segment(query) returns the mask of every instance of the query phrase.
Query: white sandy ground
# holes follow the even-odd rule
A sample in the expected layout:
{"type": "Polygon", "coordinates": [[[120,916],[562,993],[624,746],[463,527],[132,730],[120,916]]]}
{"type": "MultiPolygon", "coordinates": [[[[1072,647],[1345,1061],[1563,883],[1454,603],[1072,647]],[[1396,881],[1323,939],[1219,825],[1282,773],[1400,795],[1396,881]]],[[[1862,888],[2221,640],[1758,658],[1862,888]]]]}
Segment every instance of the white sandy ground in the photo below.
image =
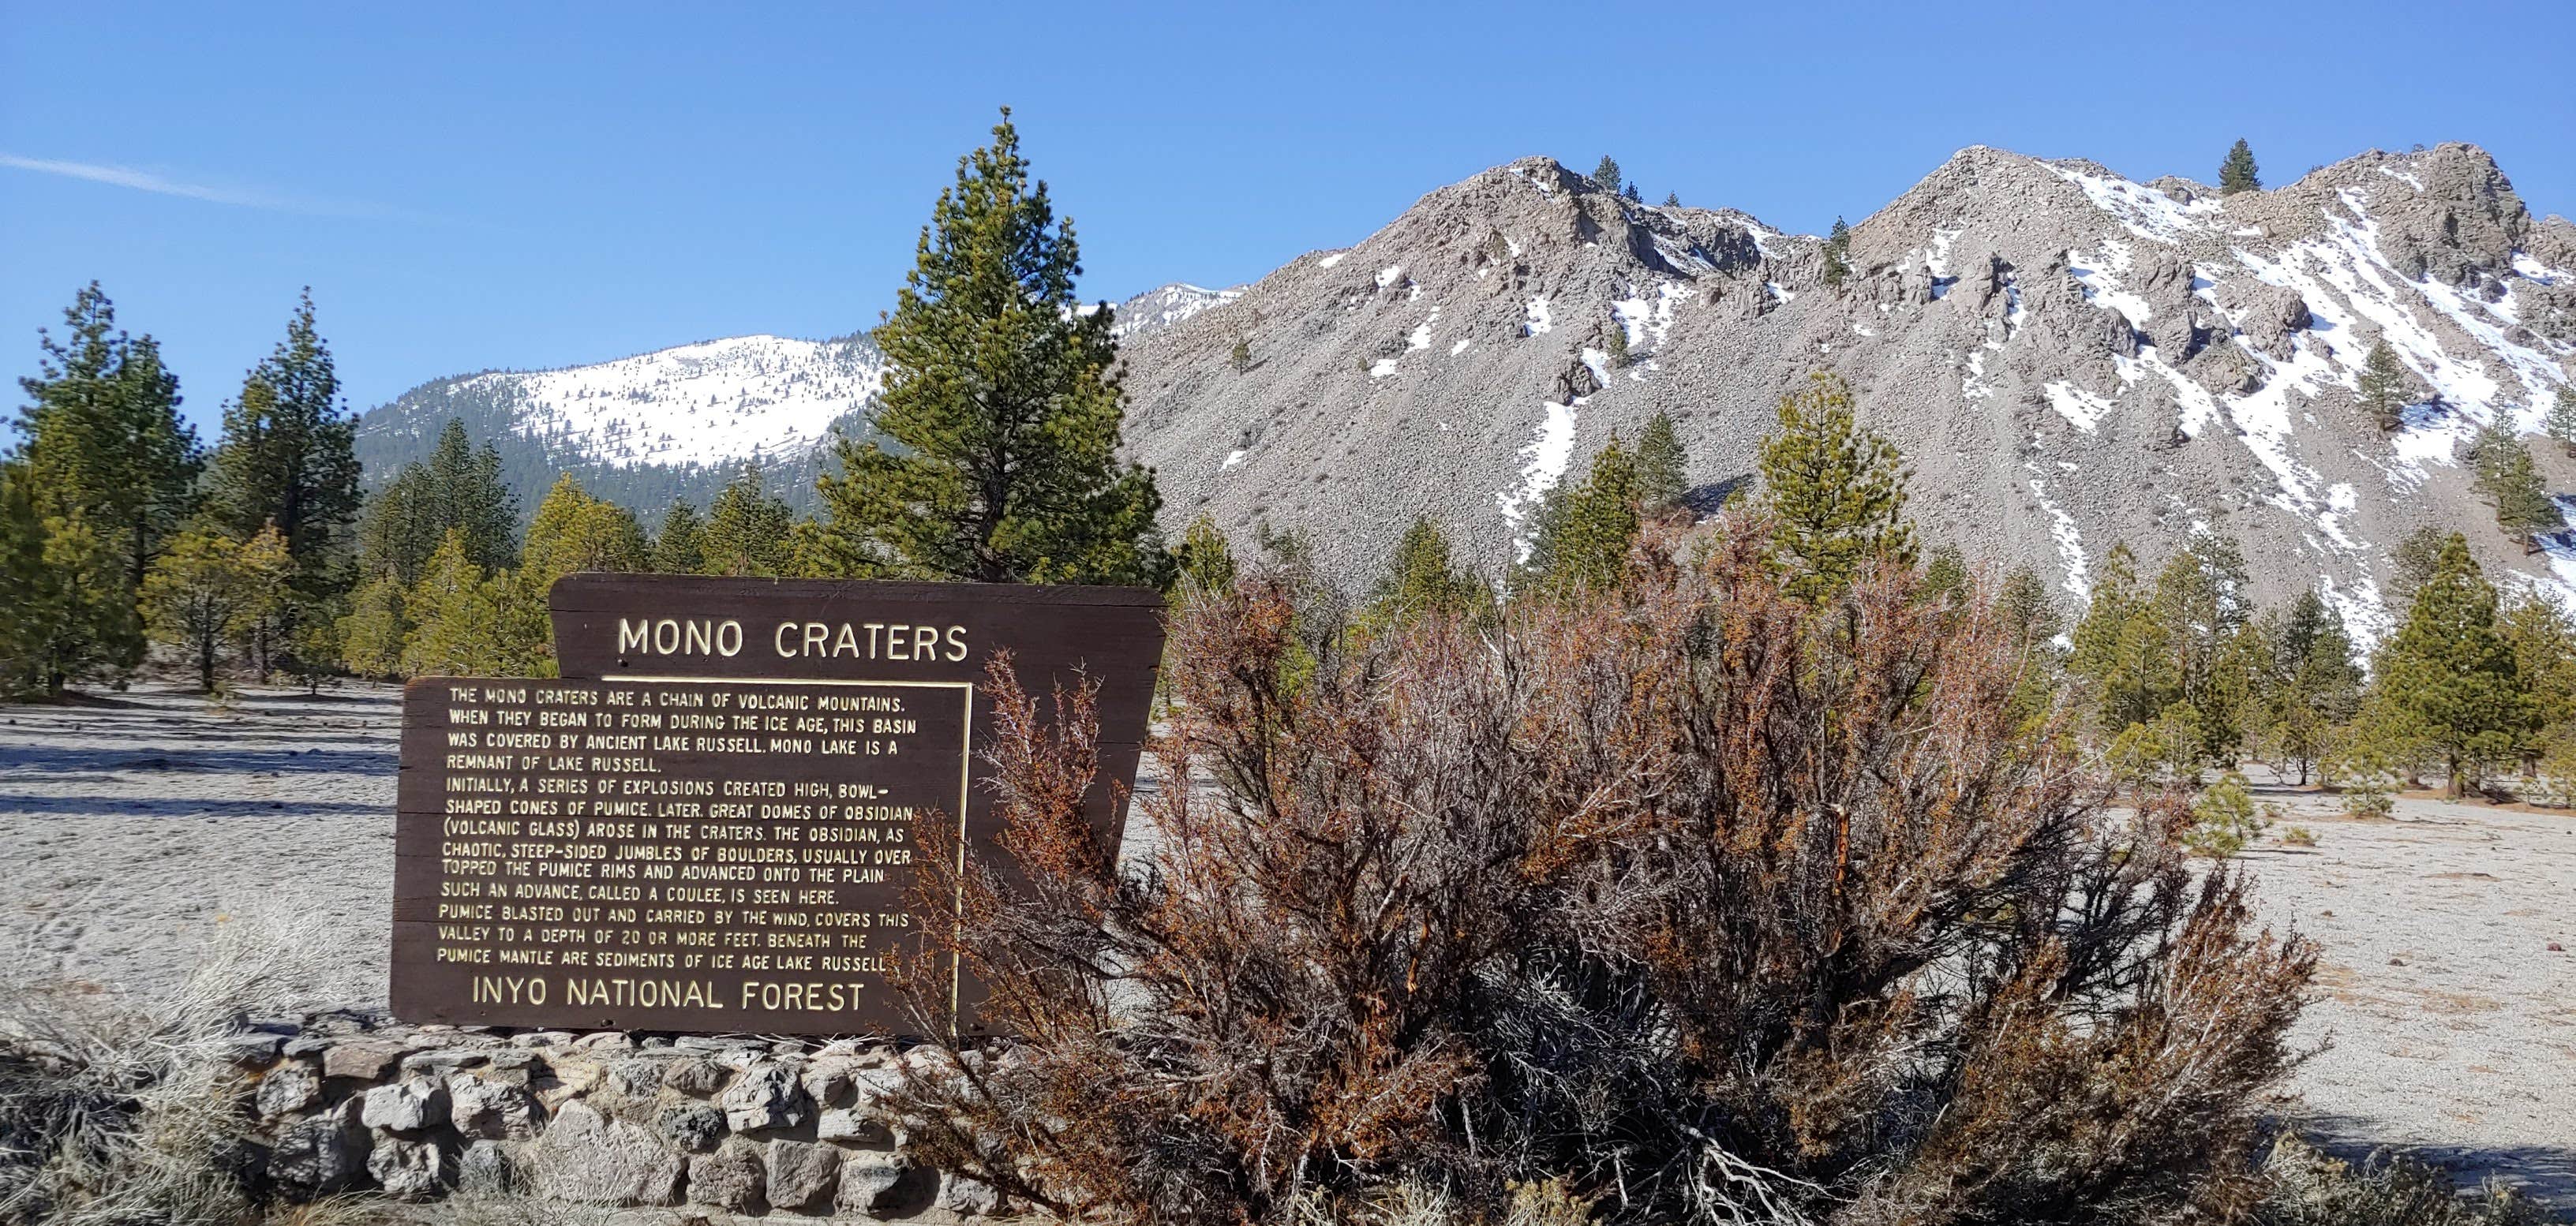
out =
{"type": "MultiPolygon", "coordinates": [[[[0,706],[0,958],[17,960],[0,981],[46,972],[148,994],[176,983],[221,925],[281,914],[322,918],[353,1005],[382,1007],[390,900],[398,693],[360,686],[310,700],[286,691],[252,691],[230,715],[212,713],[199,697],[150,691],[114,697],[115,706],[0,706]]],[[[2547,947],[2576,948],[2576,816],[2402,799],[2395,822],[2343,820],[2330,796],[2262,786],[2257,799],[2284,805],[2285,819],[2248,855],[2268,917],[2323,942],[2318,997],[2299,1027],[2302,1044],[2324,1044],[2277,1107],[2341,1150],[2407,1146],[2475,1178],[2492,1172],[2576,1208],[2576,955],[2547,947]],[[2318,834],[2314,848],[2288,847],[2277,838],[2295,823],[2318,834]]]]}

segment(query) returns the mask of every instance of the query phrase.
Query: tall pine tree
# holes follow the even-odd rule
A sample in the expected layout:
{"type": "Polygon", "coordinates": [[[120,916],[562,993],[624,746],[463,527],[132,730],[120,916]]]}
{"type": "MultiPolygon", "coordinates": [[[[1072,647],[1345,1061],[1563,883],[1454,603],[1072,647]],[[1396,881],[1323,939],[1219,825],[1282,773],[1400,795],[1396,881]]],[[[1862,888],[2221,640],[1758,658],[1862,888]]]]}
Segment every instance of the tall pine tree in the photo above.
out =
{"type": "Polygon", "coordinates": [[[275,524],[295,565],[300,589],[308,595],[326,595],[345,588],[351,571],[350,525],[360,506],[359,466],[352,449],[354,419],[341,401],[331,353],[317,331],[309,288],[289,321],[286,338],[247,376],[240,396],[224,409],[224,436],[213,457],[208,515],[236,537],[246,539],[268,524],[275,524]]]}
{"type": "Polygon", "coordinates": [[[1619,190],[1624,182],[1620,166],[1611,156],[1605,153],[1601,158],[1591,176],[1594,183],[1604,190],[1615,192],[1619,190]]]}
{"type": "Polygon", "coordinates": [[[1757,451],[1760,507],[1772,519],[1771,557],[1791,594],[1817,604],[1832,600],[1870,565],[1882,560],[1911,566],[1915,555],[1914,535],[1903,514],[1910,474],[1897,447],[1875,433],[1858,427],[1850,387],[1837,375],[1817,373],[1804,391],[1784,397],[1778,407],[1778,430],[1763,440],[1757,451]]]}
{"type": "Polygon", "coordinates": [[[1538,527],[1525,574],[1540,590],[1563,596],[1614,591],[1625,584],[1629,553],[1641,530],[1637,504],[1637,473],[1632,456],[1615,435],[1593,459],[1583,482],[1551,491],[1538,516],[1538,527]]]}
{"type": "Polygon", "coordinates": [[[2257,164],[2246,139],[2238,138],[2223,159],[2219,174],[2219,183],[2223,196],[2261,189],[2257,164]]]}
{"type": "Polygon", "coordinates": [[[1386,571],[1373,590],[1368,620],[1385,627],[1408,625],[1425,617],[1458,615],[1474,611],[1489,593],[1483,584],[1455,563],[1447,536],[1428,516],[1418,515],[1391,554],[1386,571]]]}
{"type": "Polygon", "coordinates": [[[40,374],[19,381],[29,403],[19,412],[20,455],[43,513],[63,515],[75,512],[116,558],[129,593],[138,588],[153,559],[193,511],[202,455],[194,431],[178,418],[178,378],[162,364],[158,344],[151,336],[131,337],[116,329],[114,306],[94,281],[65,310],[66,335],[60,339],[40,329],[40,374]]]}
{"type": "Polygon", "coordinates": [[[1648,422],[1641,433],[1634,454],[1639,505],[1646,512],[1659,514],[1679,507],[1689,489],[1687,474],[1688,454],[1670,414],[1659,411],[1648,422]]]}
{"type": "Polygon", "coordinates": [[[2384,431],[2394,431],[2402,421],[2401,411],[2407,402],[2408,388],[2407,372],[2391,347],[2383,339],[2375,342],[2365,358],[2364,368],[2357,381],[2357,398],[2360,409],[2384,431]]]}
{"type": "Polygon", "coordinates": [[[675,498],[665,514],[653,543],[652,568],[660,574],[702,574],[706,564],[704,522],[694,504],[684,498],[675,498]]]}
{"type": "Polygon", "coordinates": [[[756,465],[745,465],[711,503],[707,524],[702,537],[703,568],[706,573],[735,576],[779,575],[789,570],[794,514],[784,499],[768,494],[763,476],[756,465]]]}
{"type": "Polygon", "coordinates": [[[2544,419],[2544,432],[2553,440],[2561,444],[2571,457],[2576,457],[2576,384],[2561,384],[2556,388],[2551,406],[2544,419]]]}
{"type": "Polygon", "coordinates": [[[942,193],[895,311],[873,334],[887,361],[886,383],[872,411],[872,424],[894,447],[844,438],[836,446],[842,472],[817,481],[826,515],[810,562],[844,574],[921,576],[999,582],[1164,583],[1173,566],[1155,531],[1159,500],[1151,471],[1117,458],[1123,417],[1111,309],[1077,310],[1078,249],[1070,222],[1057,223],[1044,182],[1033,182],[1007,108],[990,144],[961,159],[955,184],[942,193]]]}
{"type": "Polygon", "coordinates": [[[407,583],[417,578],[420,567],[452,528],[464,531],[467,553],[478,566],[495,570],[516,565],[518,555],[517,498],[503,480],[499,452],[488,440],[479,451],[472,446],[461,419],[449,419],[428,459],[407,465],[368,501],[358,532],[362,576],[391,574],[407,583]]]}
{"type": "Polygon", "coordinates": [[[2381,697],[2445,763],[2450,796],[2461,796],[2483,764],[2509,755],[2537,723],[2531,704],[2521,687],[2512,647],[2498,628],[2496,591],[2483,577],[2462,536],[2454,532],[2445,541],[2430,576],[2418,591],[2398,632],[2383,649],[2376,672],[2381,697]]]}
{"type": "Polygon", "coordinates": [[[1826,285],[1839,287],[1845,282],[1850,271],[1849,252],[1851,232],[1843,217],[1837,216],[1822,249],[1823,266],[1822,275],[1826,285]]]}

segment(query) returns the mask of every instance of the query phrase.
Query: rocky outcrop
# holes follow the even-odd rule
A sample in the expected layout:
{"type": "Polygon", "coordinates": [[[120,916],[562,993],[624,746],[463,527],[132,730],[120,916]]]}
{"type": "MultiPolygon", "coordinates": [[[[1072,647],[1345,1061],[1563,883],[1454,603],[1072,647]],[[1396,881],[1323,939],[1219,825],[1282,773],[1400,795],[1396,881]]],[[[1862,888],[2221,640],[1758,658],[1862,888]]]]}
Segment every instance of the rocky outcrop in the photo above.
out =
{"type": "Polygon", "coordinates": [[[243,1117],[253,1123],[262,1176],[283,1195],[301,1199],[366,1189],[414,1200],[437,1199],[458,1187],[515,1188],[544,1198],[595,1205],[828,1217],[838,1214],[947,1223],[999,1213],[1008,1207],[984,1185],[952,1180],[912,1160],[877,1103],[897,1076],[898,1053],[891,1044],[850,1040],[824,1042],[391,1026],[349,1014],[258,1022],[252,1034],[274,1041],[231,1044],[227,1050],[244,1073],[243,1117]]]}

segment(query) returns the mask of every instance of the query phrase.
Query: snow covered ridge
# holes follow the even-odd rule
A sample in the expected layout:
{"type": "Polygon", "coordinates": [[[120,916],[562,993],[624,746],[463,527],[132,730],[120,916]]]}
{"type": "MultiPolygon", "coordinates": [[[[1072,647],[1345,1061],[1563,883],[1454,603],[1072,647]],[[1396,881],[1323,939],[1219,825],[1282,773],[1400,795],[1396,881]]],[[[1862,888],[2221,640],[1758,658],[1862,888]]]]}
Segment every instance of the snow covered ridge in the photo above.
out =
{"type": "Polygon", "coordinates": [[[835,421],[862,408],[882,384],[882,360],[870,345],[790,339],[763,335],[702,342],[594,365],[531,373],[495,373],[467,377],[452,385],[450,395],[515,402],[515,430],[605,466],[710,466],[757,458],[801,458],[825,439],[835,421]]]}

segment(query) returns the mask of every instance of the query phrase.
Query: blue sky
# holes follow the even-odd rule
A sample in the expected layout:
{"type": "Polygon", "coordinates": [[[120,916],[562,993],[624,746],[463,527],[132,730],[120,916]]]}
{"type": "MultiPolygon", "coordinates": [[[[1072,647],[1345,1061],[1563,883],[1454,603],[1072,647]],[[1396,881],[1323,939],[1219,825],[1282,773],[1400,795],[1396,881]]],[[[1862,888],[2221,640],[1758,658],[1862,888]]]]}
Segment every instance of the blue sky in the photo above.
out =
{"type": "Polygon", "coordinates": [[[2536,213],[2576,211],[2576,4],[1892,6],[846,3],[805,7],[601,5],[73,5],[0,0],[0,350],[9,376],[34,372],[35,335],[88,279],[102,280],[128,327],[161,336],[196,420],[209,424],[308,283],[358,409],[443,373],[574,364],[734,333],[828,336],[869,326],[890,302],[935,195],[1005,102],[1084,244],[1087,296],[1116,298],[1175,279],[1215,286],[1253,279],[1303,251],[1354,243],[1432,188],[1518,156],[1544,152],[1585,170],[1607,150],[1651,196],[1738,207],[1795,231],[1866,215],[1968,143],[2095,159],[2139,180],[2170,172],[2210,178],[2227,143],[2248,136],[2272,182],[2365,149],[2464,139],[2489,147],[2536,213]]]}

